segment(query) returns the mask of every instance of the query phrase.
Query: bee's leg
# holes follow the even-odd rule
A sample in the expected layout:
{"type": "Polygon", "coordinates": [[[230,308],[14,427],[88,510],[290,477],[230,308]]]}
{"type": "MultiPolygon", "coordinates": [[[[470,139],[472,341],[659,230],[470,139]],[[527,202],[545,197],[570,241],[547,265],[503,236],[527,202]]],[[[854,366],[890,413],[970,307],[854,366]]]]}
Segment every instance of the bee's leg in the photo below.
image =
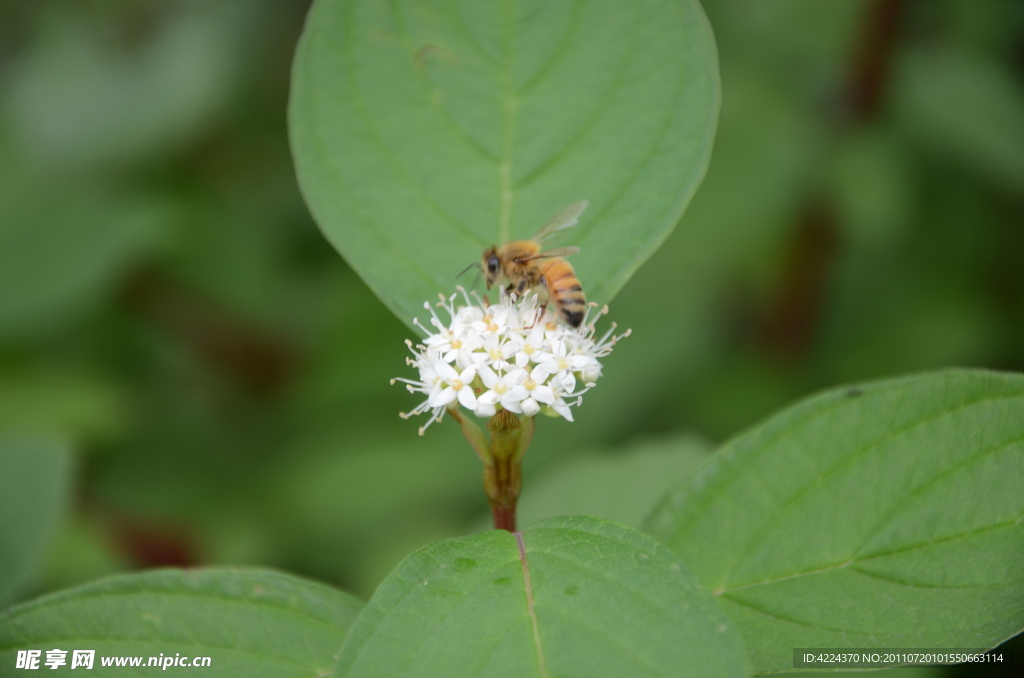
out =
{"type": "Polygon", "coordinates": [[[519,294],[520,298],[528,286],[528,279],[525,277],[520,280],[520,281],[517,287],[518,294],[519,294]]]}

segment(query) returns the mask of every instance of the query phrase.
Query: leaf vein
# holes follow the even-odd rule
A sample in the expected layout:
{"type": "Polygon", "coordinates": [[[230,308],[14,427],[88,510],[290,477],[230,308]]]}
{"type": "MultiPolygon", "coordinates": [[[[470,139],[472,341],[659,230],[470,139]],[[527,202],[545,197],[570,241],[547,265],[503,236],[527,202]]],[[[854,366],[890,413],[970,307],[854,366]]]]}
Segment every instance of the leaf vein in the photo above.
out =
{"type": "MultiPolygon", "coordinates": [[[[633,61],[637,53],[636,30],[629,30],[631,38],[626,54],[616,68],[610,85],[600,98],[590,109],[590,114],[582,124],[575,127],[573,134],[559,149],[521,178],[513,185],[517,189],[523,189],[545,173],[581,143],[583,139],[603,116],[608,114],[608,103],[625,83],[624,74],[633,61]]],[[[567,46],[556,52],[557,58],[544,67],[544,72],[555,66],[558,59],[563,58],[569,51],[567,46]]],[[[571,22],[569,32],[563,41],[563,45],[567,45],[576,30],[575,22],[571,22]]],[[[531,88],[539,78],[539,73],[528,85],[522,88],[523,93],[531,88]]],[[[580,3],[575,3],[573,14],[578,14],[580,3]]],[[[637,23],[636,14],[634,14],[634,29],[637,23]]],[[[584,231],[577,230],[581,237],[584,231]]]]}
{"type": "Polygon", "coordinates": [[[517,544],[522,570],[528,607],[528,613],[532,624],[533,638],[538,660],[538,668],[541,678],[548,678],[544,654],[541,640],[538,620],[536,615],[535,604],[526,550],[522,533],[514,533],[517,544]]]}
{"type": "Polygon", "coordinates": [[[570,13],[569,27],[559,41],[558,46],[552,55],[548,60],[529,81],[516,90],[519,95],[525,95],[545,76],[571,52],[569,46],[572,38],[578,30],[578,24],[577,19],[581,11],[582,4],[581,0],[576,0],[570,13]]]}
{"type": "MultiPolygon", "coordinates": [[[[432,108],[437,112],[439,119],[460,138],[464,145],[472,150],[481,158],[493,164],[497,164],[500,160],[470,136],[468,132],[459,124],[444,105],[437,105],[432,108]]],[[[396,12],[395,19],[399,27],[399,32],[402,37],[402,43],[408,53],[414,54],[416,48],[409,43],[410,35],[407,30],[402,12],[396,12]]],[[[425,100],[429,98],[429,90],[428,83],[432,82],[429,78],[426,67],[424,67],[424,76],[418,79],[421,85],[425,100]]]]}
{"type": "MultiPolygon", "coordinates": [[[[870,529],[866,531],[867,537],[854,551],[855,555],[859,553],[877,530],[895,515],[913,498],[925,491],[929,487],[942,480],[969,466],[985,457],[1002,451],[1024,441],[1024,434],[991,448],[979,451],[943,472],[935,475],[910,492],[891,507],[886,513],[882,515],[870,529]]],[[[866,555],[857,559],[861,560],[871,557],[866,555]]]]}
{"type": "MultiPolygon", "coordinates": [[[[844,456],[833,466],[820,475],[822,479],[831,476],[868,453],[904,434],[918,427],[986,403],[1021,398],[1020,393],[996,397],[989,396],[962,403],[926,417],[914,420],[897,430],[886,433],[862,448],[844,456]]],[[[736,571],[761,544],[774,537],[768,528],[783,518],[788,508],[792,506],[808,492],[816,488],[818,484],[807,484],[781,504],[768,520],[761,524],[754,533],[752,538],[742,550],[738,550],[732,569],[725,579],[727,581],[734,576],[736,571]]],[[[769,446],[761,446],[758,456],[763,455],[769,446]]],[[[822,415],[832,412],[836,407],[832,407],[818,414],[822,415]]]]}
{"type": "MultiPolygon", "coordinates": [[[[327,152],[330,145],[324,135],[323,128],[316,119],[316,112],[321,109],[316,103],[318,97],[316,85],[310,85],[308,89],[314,120],[310,125],[313,135],[319,142],[314,145],[323,162],[323,166],[334,178],[333,186],[344,200],[352,207],[349,211],[351,218],[364,224],[363,232],[380,239],[383,243],[392,259],[400,259],[403,263],[403,270],[409,273],[415,273],[428,284],[433,284],[434,278],[406,248],[400,247],[398,242],[392,235],[391,229],[383,228],[355,207],[358,203],[353,199],[344,179],[327,152]]],[[[380,285],[378,276],[369,276],[361,258],[345,257],[349,264],[367,284],[379,299],[388,299],[390,295],[386,294],[380,285]]],[[[357,97],[353,85],[350,81],[350,92],[354,101],[357,97]]],[[[343,61],[347,61],[348,55],[344,50],[341,54],[343,61]]],[[[350,16],[344,25],[352,24],[350,16]]],[[[350,36],[345,35],[346,43],[350,36]]],[[[319,29],[314,35],[320,35],[319,29]]]]}
{"type": "Polygon", "coordinates": [[[476,37],[469,28],[461,11],[461,3],[456,3],[455,0],[449,0],[449,7],[450,15],[455,19],[453,23],[461,32],[466,39],[468,44],[473,48],[482,59],[495,66],[500,64],[500,60],[486,50],[483,44],[476,37]]]}
{"type": "MultiPolygon", "coordinates": [[[[916,544],[879,554],[860,558],[852,559],[839,564],[800,572],[775,578],[712,591],[714,595],[723,595],[737,591],[764,585],[768,585],[791,579],[814,575],[848,567],[855,564],[915,550],[991,531],[1015,526],[1021,523],[1023,516],[1014,520],[987,526],[956,535],[946,537],[930,542],[916,544]]],[[[863,573],[860,569],[855,571],[863,573]]]]}
{"type": "MultiPolygon", "coordinates": [[[[430,208],[432,212],[466,237],[473,238],[477,237],[472,231],[440,206],[423,188],[420,182],[414,179],[403,166],[395,152],[383,141],[372,116],[368,114],[362,91],[358,88],[355,67],[356,62],[352,54],[352,48],[355,43],[350,31],[343,45],[344,63],[355,108],[363,122],[369,138],[395,173],[397,179],[403,181],[430,208]]],[[[350,12],[349,20],[345,22],[351,32],[355,22],[351,20],[351,3],[345,8],[350,12]]]]}
{"type": "Polygon", "coordinates": [[[991,585],[982,585],[982,584],[963,586],[939,586],[923,584],[904,580],[897,579],[893,577],[867,571],[854,565],[849,568],[851,571],[868,578],[880,581],[917,589],[939,591],[960,591],[991,588],[998,588],[999,584],[991,585]]]}
{"type": "Polygon", "coordinates": [[[514,66],[514,37],[512,29],[513,23],[510,17],[509,2],[502,3],[504,18],[504,44],[505,58],[501,70],[502,108],[502,146],[501,161],[499,165],[499,222],[498,240],[501,244],[508,242],[512,217],[513,187],[511,179],[515,138],[516,96],[512,86],[512,73],[514,66]]]}

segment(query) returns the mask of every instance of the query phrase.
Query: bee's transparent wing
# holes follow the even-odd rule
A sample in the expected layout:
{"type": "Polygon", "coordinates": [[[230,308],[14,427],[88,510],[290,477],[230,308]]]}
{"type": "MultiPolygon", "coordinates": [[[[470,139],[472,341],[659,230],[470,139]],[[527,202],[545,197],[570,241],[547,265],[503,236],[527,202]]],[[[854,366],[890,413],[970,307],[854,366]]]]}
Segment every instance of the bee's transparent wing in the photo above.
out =
{"type": "Polygon", "coordinates": [[[529,257],[524,261],[531,261],[539,259],[543,259],[561,257],[566,257],[580,252],[580,248],[575,246],[568,246],[566,247],[558,248],[541,252],[529,257]]]}
{"type": "Polygon", "coordinates": [[[583,200],[572,204],[561,211],[546,224],[532,239],[536,242],[542,242],[553,235],[557,232],[571,227],[575,225],[589,204],[587,200],[583,200]]]}

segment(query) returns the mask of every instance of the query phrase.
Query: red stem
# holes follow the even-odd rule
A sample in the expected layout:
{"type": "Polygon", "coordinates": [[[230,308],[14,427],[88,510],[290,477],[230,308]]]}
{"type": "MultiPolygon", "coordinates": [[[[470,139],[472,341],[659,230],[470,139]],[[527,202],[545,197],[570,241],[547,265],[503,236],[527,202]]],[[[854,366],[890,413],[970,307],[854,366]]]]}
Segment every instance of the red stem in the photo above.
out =
{"type": "Polygon", "coordinates": [[[492,514],[495,529],[505,530],[511,532],[516,532],[516,506],[506,507],[492,505],[492,514]]]}

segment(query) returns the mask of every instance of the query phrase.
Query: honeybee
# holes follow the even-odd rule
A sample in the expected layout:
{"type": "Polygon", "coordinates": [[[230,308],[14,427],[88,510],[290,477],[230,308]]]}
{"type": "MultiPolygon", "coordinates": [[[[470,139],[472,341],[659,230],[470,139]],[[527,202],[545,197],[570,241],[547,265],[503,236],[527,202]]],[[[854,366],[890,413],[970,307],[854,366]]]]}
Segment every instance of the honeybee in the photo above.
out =
{"type": "Polygon", "coordinates": [[[563,258],[579,252],[579,247],[565,247],[541,252],[541,243],[557,232],[574,226],[589,203],[584,200],[572,204],[557,214],[531,240],[513,241],[499,247],[493,246],[484,251],[481,264],[488,289],[500,280],[508,280],[509,284],[505,291],[510,294],[514,292],[521,296],[528,289],[541,288],[541,298],[552,303],[565,323],[574,328],[579,327],[585,315],[586,299],[581,285],[570,263],[563,258]]]}

